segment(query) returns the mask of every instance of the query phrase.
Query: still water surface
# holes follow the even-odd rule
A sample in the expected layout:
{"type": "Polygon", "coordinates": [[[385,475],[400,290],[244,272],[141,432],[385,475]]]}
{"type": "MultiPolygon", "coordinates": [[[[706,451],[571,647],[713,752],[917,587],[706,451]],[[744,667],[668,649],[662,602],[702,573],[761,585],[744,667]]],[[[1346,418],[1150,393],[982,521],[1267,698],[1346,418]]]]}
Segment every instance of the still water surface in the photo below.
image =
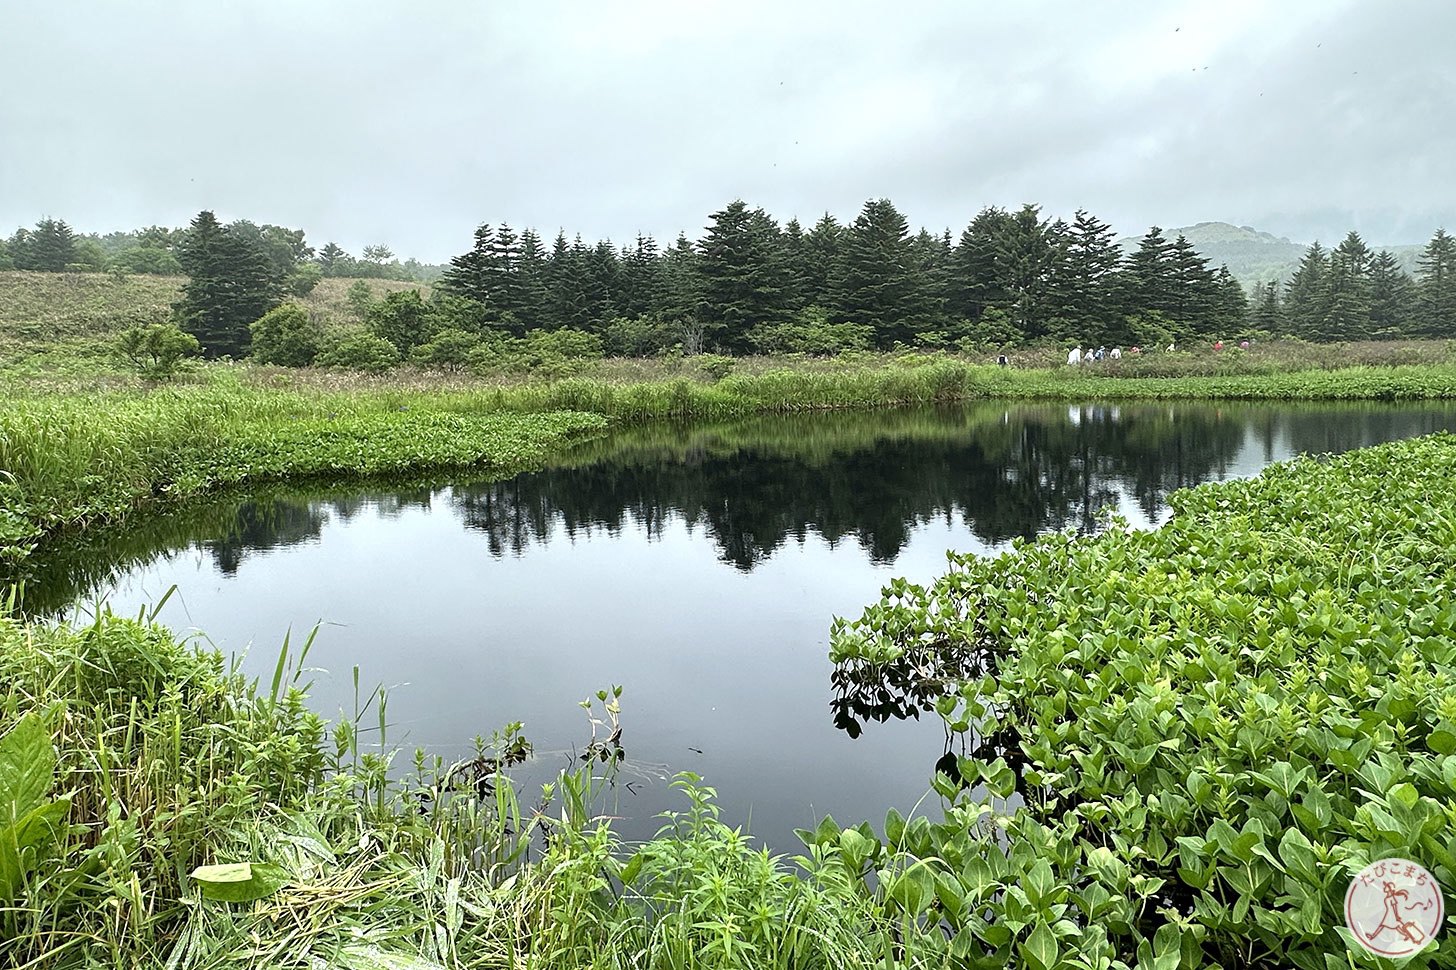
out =
{"type": "Polygon", "coordinates": [[[33,592],[50,603],[101,598],[130,613],[177,587],[160,616],[177,631],[201,631],[267,681],[286,630],[300,636],[321,623],[313,654],[313,703],[325,715],[353,710],[355,664],[365,685],[388,685],[389,742],[457,758],[469,756],[471,738],[520,719],[539,754],[531,770],[544,779],[588,736],[578,701],[600,688],[623,684],[623,740],[631,769],[614,805],[629,838],[650,836],[657,812],[681,806],[664,779],[674,771],[694,770],[719,789],[723,815],[784,851],[798,848],[791,831],[828,812],[845,822],[881,819],[890,805],[908,812],[923,795],[945,739],[935,716],[836,727],[826,637],[833,615],[855,616],[892,576],[927,582],[943,571],[946,549],[994,553],[1015,537],[1062,529],[1094,531],[1108,510],[1144,527],[1165,521],[1170,490],[1255,473],[1267,464],[1303,452],[1331,452],[1456,427],[1452,406],[994,405],[958,409],[759,418],[718,425],[637,429],[581,447],[544,470],[501,481],[457,480],[419,487],[272,490],[227,498],[156,519],[55,566],[33,592]]]}

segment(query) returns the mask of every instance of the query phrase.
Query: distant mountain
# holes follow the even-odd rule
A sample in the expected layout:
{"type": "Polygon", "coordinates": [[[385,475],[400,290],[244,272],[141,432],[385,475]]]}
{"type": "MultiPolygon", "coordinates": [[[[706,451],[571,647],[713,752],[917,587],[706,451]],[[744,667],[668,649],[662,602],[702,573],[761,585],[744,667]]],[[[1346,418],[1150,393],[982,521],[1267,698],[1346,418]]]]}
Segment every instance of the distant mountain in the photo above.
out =
{"type": "MultiPolygon", "coordinates": [[[[1247,287],[1272,280],[1285,281],[1293,274],[1309,243],[1296,242],[1245,226],[1237,226],[1223,222],[1201,222],[1191,226],[1164,230],[1164,237],[1171,240],[1182,234],[1215,267],[1225,263],[1233,275],[1247,287]]],[[[1388,249],[1397,256],[1408,272],[1413,272],[1422,246],[1381,246],[1367,240],[1372,250],[1388,249]]],[[[1140,237],[1125,237],[1117,241],[1128,253],[1136,248],[1140,237]]],[[[1338,244],[1338,239],[1320,241],[1329,249],[1338,244]]]]}

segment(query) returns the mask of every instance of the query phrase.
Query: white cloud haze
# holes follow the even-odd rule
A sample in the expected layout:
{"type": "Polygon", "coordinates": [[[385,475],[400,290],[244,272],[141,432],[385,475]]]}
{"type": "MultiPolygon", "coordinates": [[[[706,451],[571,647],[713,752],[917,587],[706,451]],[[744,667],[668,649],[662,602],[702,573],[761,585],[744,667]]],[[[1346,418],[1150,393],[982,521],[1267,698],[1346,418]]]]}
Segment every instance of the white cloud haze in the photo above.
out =
{"type": "Polygon", "coordinates": [[[1445,1],[1168,3],[792,2],[493,3],[446,0],[400,4],[265,0],[243,3],[6,0],[0,11],[0,233],[50,214],[88,232],[187,222],[198,210],[303,228],[316,246],[332,238],[355,253],[367,242],[387,242],[398,253],[438,262],[469,247],[472,228],[484,221],[626,241],[641,230],[669,242],[680,229],[696,238],[711,213],[735,197],[808,222],[826,210],[850,219],[866,198],[889,196],[915,225],[958,232],[983,205],[1037,202],[1059,215],[1084,206],[1126,234],[1214,219],[1250,225],[1301,240],[1334,238],[1355,227],[1376,243],[1423,242],[1438,224],[1456,229],[1456,5],[1445,1]]]}

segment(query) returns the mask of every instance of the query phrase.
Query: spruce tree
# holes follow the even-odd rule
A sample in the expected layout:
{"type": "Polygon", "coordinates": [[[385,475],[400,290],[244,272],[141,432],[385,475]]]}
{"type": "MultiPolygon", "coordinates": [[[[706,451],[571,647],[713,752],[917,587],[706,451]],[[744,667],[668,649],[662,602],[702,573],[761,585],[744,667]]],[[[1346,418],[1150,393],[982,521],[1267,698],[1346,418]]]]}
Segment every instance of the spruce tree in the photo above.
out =
{"type": "Polygon", "coordinates": [[[1426,336],[1447,338],[1456,336],[1456,238],[1439,228],[1423,252],[1418,262],[1418,320],[1421,333],[1426,336]]]}
{"type": "Polygon", "coordinates": [[[1415,332],[1416,287],[1395,256],[1387,250],[1382,250],[1371,260],[1369,278],[1370,307],[1369,312],[1370,336],[1375,339],[1393,339],[1415,332]]]}
{"type": "Polygon", "coordinates": [[[1323,328],[1323,320],[1327,312],[1329,261],[1327,253],[1317,240],[1308,249],[1286,287],[1284,302],[1284,316],[1291,335],[1304,339],[1315,340],[1323,328]]]}
{"type": "Polygon", "coordinates": [[[1006,306],[1014,327],[1030,340],[1048,335],[1049,298],[1054,288],[1053,275],[1059,263],[1059,252],[1066,228],[1065,223],[1041,220],[1039,207],[1028,203],[1003,222],[996,237],[994,262],[998,284],[1005,294],[1006,306]]]}
{"type": "Polygon", "coordinates": [[[1251,317],[1249,300],[1243,287],[1224,263],[1214,275],[1214,307],[1212,325],[1214,334],[1233,336],[1247,329],[1251,317]]]}
{"type": "Polygon", "coordinates": [[[1206,258],[1200,255],[1184,235],[1179,234],[1168,249],[1168,263],[1171,273],[1171,304],[1168,313],[1184,334],[1223,336],[1216,332],[1221,304],[1218,281],[1206,258]]]}
{"type": "Polygon", "coordinates": [[[1270,334],[1278,334],[1284,332],[1284,318],[1277,281],[1271,279],[1258,287],[1256,304],[1253,313],[1254,326],[1260,330],[1270,334]]]}
{"type": "Polygon", "coordinates": [[[1326,341],[1362,340],[1368,338],[1370,327],[1370,298],[1368,272],[1371,253],[1357,232],[1351,231],[1338,247],[1331,252],[1326,280],[1326,291],[1324,312],[1315,325],[1314,338],[1326,341]]]}
{"type": "Polygon", "coordinates": [[[445,270],[439,282],[440,288],[454,295],[473,300],[484,305],[490,302],[491,261],[495,243],[493,227],[483,222],[474,232],[472,249],[451,259],[450,269],[445,270]]]}
{"type": "Polygon", "coordinates": [[[699,268],[700,258],[699,254],[685,234],[680,232],[673,245],[663,254],[662,261],[664,284],[659,304],[655,308],[655,314],[664,321],[696,321],[699,317],[703,296],[703,286],[699,268]]]}
{"type": "Polygon", "coordinates": [[[779,228],[762,209],[749,210],[743,200],[736,200],[711,216],[712,222],[698,248],[703,300],[701,314],[708,340],[733,353],[750,349],[746,334],[755,326],[780,322],[787,317],[788,270],[778,238],[779,228]]]}
{"type": "Polygon", "coordinates": [[[1006,231],[1011,217],[1003,209],[991,207],[981,210],[962,233],[951,257],[951,273],[948,290],[949,312],[954,316],[976,322],[989,307],[1006,308],[1010,301],[1007,289],[1001,278],[997,263],[998,242],[1006,231]]]}
{"type": "Polygon", "coordinates": [[[343,275],[343,271],[351,261],[349,254],[334,242],[330,241],[318,251],[316,260],[324,276],[329,277],[343,275]]]}
{"type": "Polygon", "coordinates": [[[1121,257],[1110,225],[1079,209],[1066,232],[1064,245],[1057,261],[1057,271],[1052,275],[1047,312],[1048,318],[1064,320],[1081,342],[1118,345],[1132,342],[1118,303],[1117,272],[1121,257]]]}
{"type": "Polygon", "coordinates": [[[635,246],[631,248],[624,247],[622,252],[620,290],[618,311],[623,315],[631,318],[650,316],[661,304],[665,285],[662,261],[658,252],[658,245],[651,235],[645,236],[639,233],[636,238],[635,246]]]}
{"type": "Polygon", "coordinates": [[[841,320],[874,326],[878,345],[887,347],[899,342],[910,343],[916,332],[925,327],[930,308],[925,291],[924,281],[915,259],[906,219],[887,198],[867,201],[844,237],[841,254],[832,284],[835,307],[841,320]]]}
{"type": "Polygon", "coordinates": [[[826,212],[806,235],[804,242],[804,273],[801,285],[801,295],[804,305],[815,305],[828,308],[832,301],[831,287],[840,256],[845,228],[830,214],[826,212]]]}
{"type": "Polygon", "coordinates": [[[196,336],[206,357],[243,356],[247,352],[251,337],[248,326],[281,302],[284,291],[283,279],[257,242],[243,232],[235,233],[220,225],[212,211],[203,211],[193,219],[178,258],[189,277],[174,308],[183,329],[196,336]]]}
{"type": "Polygon", "coordinates": [[[522,327],[528,332],[546,326],[547,306],[548,302],[547,283],[548,258],[540,237],[533,229],[523,229],[520,238],[517,272],[518,278],[517,284],[519,307],[516,311],[522,327]]]}
{"type": "Polygon", "coordinates": [[[76,259],[76,239],[73,231],[65,221],[46,218],[38,222],[34,230],[16,235],[20,242],[17,264],[17,268],[45,272],[64,272],[76,259]]]}
{"type": "Polygon", "coordinates": [[[1138,246],[1125,262],[1121,275],[1122,311],[1129,316],[1142,315],[1153,312],[1172,318],[1179,299],[1175,293],[1177,286],[1177,275],[1171,259],[1172,247],[1163,235],[1161,228],[1153,225],[1140,241],[1138,246]]]}

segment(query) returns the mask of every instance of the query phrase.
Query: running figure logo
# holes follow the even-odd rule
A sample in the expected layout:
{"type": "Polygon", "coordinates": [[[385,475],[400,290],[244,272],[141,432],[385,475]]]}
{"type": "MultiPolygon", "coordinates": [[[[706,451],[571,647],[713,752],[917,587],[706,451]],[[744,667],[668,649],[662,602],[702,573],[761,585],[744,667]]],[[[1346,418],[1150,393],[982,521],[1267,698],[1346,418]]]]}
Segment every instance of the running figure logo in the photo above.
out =
{"type": "Polygon", "coordinates": [[[1365,949],[1376,955],[1395,958],[1412,955],[1426,946],[1439,929],[1444,919],[1444,902],[1439,885],[1431,874],[1420,865],[1405,859],[1392,858],[1372,863],[1357,874],[1351,882],[1345,900],[1346,923],[1356,941],[1365,949]]]}

